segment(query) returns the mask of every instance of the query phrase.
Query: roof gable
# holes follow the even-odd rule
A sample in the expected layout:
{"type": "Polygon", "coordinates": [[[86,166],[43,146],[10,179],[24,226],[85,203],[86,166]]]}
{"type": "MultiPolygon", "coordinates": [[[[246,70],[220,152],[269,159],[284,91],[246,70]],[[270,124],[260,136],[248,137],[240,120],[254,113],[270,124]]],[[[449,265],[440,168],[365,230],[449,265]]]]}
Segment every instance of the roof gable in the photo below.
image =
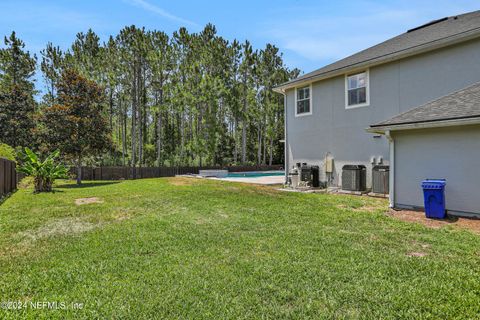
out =
{"type": "Polygon", "coordinates": [[[436,20],[410,30],[402,34],[328,65],[319,69],[296,78],[277,87],[277,91],[282,91],[295,86],[300,83],[310,82],[348,72],[356,68],[363,67],[384,62],[397,60],[403,58],[408,54],[412,55],[452,44],[452,41],[461,42],[480,36],[480,10],[456,16],[448,17],[436,20]]]}

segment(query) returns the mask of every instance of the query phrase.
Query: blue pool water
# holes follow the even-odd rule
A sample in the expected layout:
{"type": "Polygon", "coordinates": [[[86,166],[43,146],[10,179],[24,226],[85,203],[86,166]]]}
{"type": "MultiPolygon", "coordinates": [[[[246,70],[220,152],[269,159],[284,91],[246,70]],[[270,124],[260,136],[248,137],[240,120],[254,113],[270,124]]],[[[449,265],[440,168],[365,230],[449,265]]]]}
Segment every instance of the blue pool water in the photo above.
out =
{"type": "Polygon", "coordinates": [[[255,177],[274,176],[281,176],[285,175],[284,171],[257,171],[255,172],[229,172],[227,176],[227,178],[236,178],[251,177],[255,177]]]}

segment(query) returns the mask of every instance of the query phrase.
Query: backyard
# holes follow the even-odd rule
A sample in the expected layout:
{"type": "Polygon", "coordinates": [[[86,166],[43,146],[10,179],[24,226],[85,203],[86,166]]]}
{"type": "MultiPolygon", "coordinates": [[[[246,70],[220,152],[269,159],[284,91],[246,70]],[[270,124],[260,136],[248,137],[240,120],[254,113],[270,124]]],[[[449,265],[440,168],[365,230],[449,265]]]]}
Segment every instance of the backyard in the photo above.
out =
{"type": "Polygon", "coordinates": [[[115,182],[86,182],[79,187],[70,182],[58,181],[54,193],[33,194],[30,187],[22,188],[0,205],[0,318],[126,318],[265,319],[294,318],[409,318],[477,318],[480,313],[480,259],[479,236],[473,232],[450,226],[431,228],[418,223],[400,221],[387,214],[387,200],[353,196],[280,192],[274,188],[211,180],[180,178],[161,178],[115,182]],[[56,307],[44,303],[58,302],[56,307]]]}

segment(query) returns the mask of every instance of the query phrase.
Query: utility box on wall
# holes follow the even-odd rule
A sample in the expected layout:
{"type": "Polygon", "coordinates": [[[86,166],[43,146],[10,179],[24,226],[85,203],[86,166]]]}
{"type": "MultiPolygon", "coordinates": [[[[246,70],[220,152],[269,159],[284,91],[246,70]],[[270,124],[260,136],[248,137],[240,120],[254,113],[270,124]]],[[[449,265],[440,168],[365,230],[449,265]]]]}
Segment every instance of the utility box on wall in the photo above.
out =
{"type": "Polygon", "coordinates": [[[325,159],[325,172],[328,173],[333,173],[333,158],[331,156],[327,156],[325,159]]]}

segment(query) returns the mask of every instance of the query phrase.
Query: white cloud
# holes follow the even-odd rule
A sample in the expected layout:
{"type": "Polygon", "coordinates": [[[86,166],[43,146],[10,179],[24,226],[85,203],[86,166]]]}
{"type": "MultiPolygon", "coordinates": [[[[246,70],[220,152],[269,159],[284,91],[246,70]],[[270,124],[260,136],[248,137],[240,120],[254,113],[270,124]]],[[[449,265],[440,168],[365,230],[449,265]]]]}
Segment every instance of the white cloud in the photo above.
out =
{"type": "Polygon", "coordinates": [[[408,4],[400,1],[390,2],[388,6],[377,2],[367,1],[359,1],[344,8],[329,8],[324,4],[317,4],[309,7],[305,5],[278,9],[286,16],[291,18],[270,20],[265,23],[264,34],[280,47],[287,55],[292,54],[300,57],[308,61],[318,63],[318,67],[342,58],[381,42],[431,20],[472,10],[479,5],[472,2],[459,3],[447,3],[442,0],[427,0],[408,4]]]}
{"type": "Polygon", "coordinates": [[[276,39],[281,46],[311,60],[336,60],[355,52],[387,39],[396,34],[399,25],[393,21],[401,21],[402,26],[415,18],[415,13],[396,11],[391,11],[366,15],[362,17],[346,16],[332,18],[327,16],[311,17],[298,20],[284,21],[284,25],[278,25],[273,27],[268,31],[269,35],[276,39]]]}
{"type": "Polygon", "coordinates": [[[193,26],[197,26],[198,28],[198,24],[189,20],[180,17],[170,13],[163,9],[155,5],[143,0],[127,0],[126,2],[141,8],[173,21],[193,26]]]}

